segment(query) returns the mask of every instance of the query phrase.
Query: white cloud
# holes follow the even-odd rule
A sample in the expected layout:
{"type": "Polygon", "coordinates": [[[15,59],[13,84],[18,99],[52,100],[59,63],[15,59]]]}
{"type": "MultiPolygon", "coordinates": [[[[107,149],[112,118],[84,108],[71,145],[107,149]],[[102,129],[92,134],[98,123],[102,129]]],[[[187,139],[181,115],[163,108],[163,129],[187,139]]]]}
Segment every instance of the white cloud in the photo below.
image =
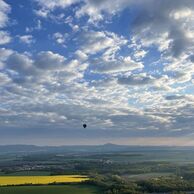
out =
{"type": "Polygon", "coordinates": [[[96,73],[108,73],[106,74],[113,73],[119,73],[131,71],[139,69],[141,69],[145,66],[142,63],[133,61],[131,58],[132,57],[121,57],[123,58],[113,61],[101,61],[101,59],[98,61],[97,62],[95,66],[94,64],[92,71],[96,73]]]}
{"type": "Polygon", "coordinates": [[[63,34],[59,32],[57,32],[53,34],[53,39],[59,44],[64,44],[66,39],[68,36],[68,34],[63,34]]]}
{"type": "Polygon", "coordinates": [[[185,19],[187,19],[194,16],[192,15],[194,14],[192,9],[187,8],[189,7],[184,7],[178,10],[172,10],[170,13],[170,17],[171,17],[176,20],[185,19]]]}
{"type": "Polygon", "coordinates": [[[50,69],[55,69],[62,68],[64,65],[65,59],[66,58],[58,54],[54,53],[50,51],[45,51],[47,52],[40,52],[37,56],[35,63],[35,64],[38,68],[47,70],[50,69]]]}
{"type": "Polygon", "coordinates": [[[2,56],[4,52],[5,59],[1,62],[4,68],[8,69],[10,73],[10,77],[12,78],[15,83],[23,85],[24,84],[30,84],[34,85],[42,83],[47,83],[52,85],[52,83],[58,84],[68,82],[73,82],[74,80],[83,78],[84,71],[88,68],[88,64],[79,62],[78,60],[74,60],[67,62],[64,56],[54,53],[50,51],[43,51],[39,53],[34,57],[31,57],[25,54],[21,54],[13,51],[6,56],[3,49],[2,56]]]}
{"type": "MultiPolygon", "coordinates": [[[[34,12],[37,16],[45,18],[49,18],[49,17],[53,18],[54,16],[50,13],[53,13],[51,12],[58,8],[63,9],[64,9],[78,2],[80,2],[80,0],[46,0],[48,1],[42,0],[35,0],[38,4],[40,7],[40,9],[34,10],[34,12]]],[[[63,17],[63,15],[60,15],[59,18],[57,17],[54,18],[56,19],[62,19],[63,17]]]]}
{"type": "Polygon", "coordinates": [[[9,57],[7,56],[9,56],[14,52],[12,50],[4,48],[0,48],[0,59],[4,61],[5,60],[9,57]]]}
{"type": "Polygon", "coordinates": [[[189,0],[184,2],[179,0],[177,1],[171,1],[170,3],[167,1],[158,1],[157,5],[154,5],[153,1],[151,0],[140,4],[142,7],[143,11],[139,14],[134,22],[133,30],[134,34],[134,38],[139,41],[137,44],[141,44],[142,47],[147,47],[156,46],[160,52],[165,52],[165,54],[178,58],[180,56],[184,53],[191,51],[193,47],[192,44],[193,41],[191,37],[193,37],[192,32],[194,28],[193,24],[194,18],[193,6],[192,1],[189,0]]]}
{"type": "MultiPolygon", "coordinates": [[[[0,0],[0,29],[3,28],[5,28],[7,25],[9,21],[8,13],[9,14],[11,10],[11,8],[4,0],[0,0]]],[[[0,30],[0,45],[3,45],[8,43],[11,42],[11,38],[12,39],[9,33],[10,32],[8,32],[4,30],[0,30]]]]}
{"type": "Polygon", "coordinates": [[[117,13],[119,11],[127,7],[132,3],[135,1],[131,0],[115,0],[114,3],[110,0],[99,1],[97,0],[86,0],[84,1],[85,5],[80,8],[76,13],[76,16],[79,17],[83,16],[84,15],[89,15],[90,18],[89,21],[90,22],[94,23],[93,22],[101,20],[105,17],[103,17],[103,12],[113,15],[117,13]]]}
{"type": "Polygon", "coordinates": [[[86,54],[80,50],[77,50],[75,53],[76,56],[83,61],[87,60],[88,58],[87,54],[86,54]]]}
{"type": "Polygon", "coordinates": [[[11,8],[4,0],[0,0],[0,28],[1,28],[5,27],[8,23],[9,19],[8,16],[9,12],[10,14],[11,8]]]}
{"type": "Polygon", "coordinates": [[[35,41],[32,35],[21,35],[17,37],[19,38],[19,40],[23,43],[27,44],[31,44],[35,42],[35,41]]]}
{"type": "Polygon", "coordinates": [[[136,50],[134,54],[134,57],[138,60],[140,60],[146,56],[147,52],[144,50],[136,50]]]}
{"type": "Polygon", "coordinates": [[[11,79],[5,74],[0,72],[0,86],[3,86],[11,82],[11,79]]]}
{"type": "Polygon", "coordinates": [[[118,79],[118,83],[120,84],[129,85],[138,85],[136,86],[141,85],[139,86],[143,85],[152,84],[155,82],[155,78],[151,77],[153,76],[141,75],[133,75],[126,77],[122,77],[118,79]]]}
{"type": "Polygon", "coordinates": [[[79,26],[77,25],[71,25],[73,31],[75,32],[79,31],[79,26]]]}
{"type": "Polygon", "coordinates": [[[0,70],[4,68],[4,63],[7,59],[13,52],[12,50],[3,48],[0,48],[0,70]]]}
{"type": "Polygon", "coordinates": [[[23,74],[23,76],[29,75],[33,74],[34,70],[33,63],[33,61],[27,56],[24,54],[14,53],[8,57],[6,61],[6,63],[7,67],[19,73],[23,74]]]}
{"type": "Polygon", "coordinates": [[[90,31],[92,32],[85,33],[83,36],[84,40],[83,43],[84,43],[82,47],[83,52],[89,54],[95,54],[106,49],[111,48],[113,49],[113,47],[116,51],[120,49],[120,46],[125,45],[127,42],[127,40],[122,37],[120,37],[113,33],[101,31],[90,31]]]}
{"type": "Polygon", "coordinates": [[[11,38],[12,39],[9,33],[5,31],[0,31],[0,45],[9,44],[7,43],[11,42],[11,38]]]}
{"type": "Polygon", "coordinates": [[[74,3],[78,2],[80,0],[46,0],[48,1],[42,0],[34,0],[37,1],[40,6],[45,9],[52,10],[56,8],[65,8],[73,4],[74,3]]]}
{"type": "Polygon", "coordinates": [[[49,13],[49,11],[48,10],[44,10],[40,9],[38,10],[34,10],[34,12],[37,16],[45,18],[47,18],[47,17],[49,13]]]}

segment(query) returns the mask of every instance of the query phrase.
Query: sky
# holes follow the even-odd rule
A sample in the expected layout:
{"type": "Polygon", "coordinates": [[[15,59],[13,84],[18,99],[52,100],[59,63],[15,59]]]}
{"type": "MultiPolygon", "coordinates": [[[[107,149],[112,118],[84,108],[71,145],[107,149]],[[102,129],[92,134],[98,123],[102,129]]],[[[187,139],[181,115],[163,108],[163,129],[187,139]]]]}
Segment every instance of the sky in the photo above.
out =
{"type": "Polygon", "coordinates": [[[0,0],[0,144],[66,145],[100,144],[111,143],[130,145],[173,145],[186,146],[194,145],[194,10],[194,0],[113,0],[63,0],[0,0]],[[87,129],[82,128],[83,123],[87,123],[87,129]]]}

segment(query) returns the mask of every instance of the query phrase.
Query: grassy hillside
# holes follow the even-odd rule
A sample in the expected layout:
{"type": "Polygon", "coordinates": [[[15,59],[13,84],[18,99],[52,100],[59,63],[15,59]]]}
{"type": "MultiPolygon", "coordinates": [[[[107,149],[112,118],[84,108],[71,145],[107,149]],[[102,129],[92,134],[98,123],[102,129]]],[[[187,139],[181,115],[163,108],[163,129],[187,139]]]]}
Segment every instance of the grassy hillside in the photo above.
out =
{"type": "Polygon", "coordinates": [[[0,187],[0,194],[99,194],[101,193],[99,189],[96,187],[84,185],[65,185],[61,186],[26,186],[8,187],[0,187]]]}

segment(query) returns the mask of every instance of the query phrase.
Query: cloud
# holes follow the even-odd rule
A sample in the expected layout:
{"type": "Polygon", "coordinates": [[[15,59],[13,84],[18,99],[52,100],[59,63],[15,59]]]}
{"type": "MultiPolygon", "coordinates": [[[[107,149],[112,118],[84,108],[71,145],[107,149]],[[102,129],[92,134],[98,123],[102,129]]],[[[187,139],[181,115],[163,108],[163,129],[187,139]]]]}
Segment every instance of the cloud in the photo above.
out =
{"type": "Polygon", "coordinates": [[[143,85],[152,84],[155,82],[155,78],[151,77],[153,76],[141,75],[130,75],[132,76],[118,78],[118,83],[121,84],[126,85],[139,86],[143,85]]]}
{"type": "Polygon", "coordinates": [[[48,10],[40,9],[38,10],[34,10],[34,13],[38,16],[43,18],[47,18],[49,13],[49,11],[48,10]]]}
{"type": "Polygon", "coordinates": [[[193,25],[192,27],[193,19],[193,14],[194,16],[192,1],[188,0],[184,2],[179,0],[175,2],[176,1],[163,1],[159,0],[156,5],[152,0],[146,2],[141,4],[142,5],[142,9],[134,22],[134,28],[133,30],[136,38],[141,42],[142,46],[148,47],[154,45],[158,47],[159,51],[166,52],[174,57],[179,57],[183,52],[187,52],[192,46],[191,41],[192,43],[192,33],[193,25]]]}
{"type": "Polygon", "coordinates": [[[103,73],[107,74],[112,73],[118,73],[131,71],[139,69],[142,69],[144,67],[142,63],[133,61],[131,58],[132,57],[126,57],[113,61],[103,61],[99,60],[95,66],[94,64],[92,71],[96,73],[103,73]]]}
{"type": "Polygon", "coordinates": [[[32,35],[22,35],[17,37],[19,38],[19,39],[22,43],[29,44],[29,45],[35,42],[35,41],[32,35]]]}
{"type": "Polygon", "coordinates": [[[40,8],[36,10],[34,10],[35,14],[40,17],[47,18],[50,16],[51,16],[52,11],[53,11],[58,8],[63,9],[64,9],[78,2],[80,2],[80,0],[51,0],[43,1],[45,0],[35,0],[35,2],[37,2],[40,8]]]}
{"type": "Polygon", "coordinates": [[[178,100],[185,99],[185,96],[177,95],[172,95],[170,96],[166,96],[166,98],[164,99],[169,100],[178,100]]]}
{"type": "Polygon", "coordinates": [[[3,136],[9,135],[8,131],[18,127],[17,133],[21,137],[29,134],[33,137],[47,137],[48,139],[52,137],[64,137],[75,138],[75,136],[81,138],[84,136],[90,138],[105,138],[109,136],[113,138],[133,136],[134,137],[147,137],[168,136],[180,135],[178,132],[173,132],[173,130],[183,130],[185,134],[189,128],[188,124],[182,125],[181,122],[192,122],[193,107],[187,108],[190,99],[186,99],[186,103],[180,105],[179,107],[171,105],[162,100],[162,95],[158,93],[153,94],[142,89],[141,86],[151,85],[156,82],[154,77],[144,74],[131,75],[125,78],[120,79],[113,78],[88,82],[83,80],[83,73],[87,70],[88,66],[75,59],[68,62],[64,56],[48,51],[41,52],[34,57],[23,54],[9,52],[4,49],[2,53],[8,59],[4,62],[8,69],[19,73],[21,78],[27,83],[19,82],[18,74],[8,74],[5,72],[0,75],[3,90],[1,99],[8,109],[0,111],[3,116],[0,120],[1,126],[7,129],[3,136]],[[83,120],[89,123],[90,130],[85,136],[80,130],[80,126],[83,120]],[[133,100],[133,97],[137,103],[149,104],[149,106],[145,109],[134,107],[128,102],[133,100]],[[127,89],[129,85],[138,86],[138,90],[134,88],[130,90],[127,89]],[[186,115],[189,115],[189,119],[186,119],[186,115]],[[181,116],[177,113],[181,111],[181,116]],[[111,134],[107,132],[110,130],[111,134]]]}
{"type": "Polygon", "coordinates": [[[38,21],[37,19],[36,24],[35,26],[26,27],[25,30],[26,33],[30,33],[36,30],[38,31],[42,30],[43,26],[42,28],[42,23],[39,19],[38,21]]]}
{"type": "Polygon", "coordinates": [[[127,43],[127,40],[122,37],[120,37],[113,33],[100,31],[89,31],[91,32],[84,33],[83,38],[83,44],[82,49],[84,53],[89,54],[95,54],[106,49],[110,48],[114,48],[117,50],[119,50],[120,46],[121,46],[127,43]]]}
{"type": "Polygon", "coordinates": [[[7,59],[13,52],[12,50],[3,48],[0,48],[0,70],[4,68],[4,63],[7,59]]]}
{"type": "Polygon", "coordinates": [[[6,24],[7,26],[9,20],[8,16],[9,12],[10,14],[11,8],[4,0],[0,0],[0,28],[6,27],[6,24]]]}
{"type": "Polygon", "coordinates": [[[8,32],[4,30],[1,30],[6,27],[7,27],[8,23],[9,23],[9,19],[8,14],[10,13],[11,9],[11,8],[4,0],[0,0],[0,45],[9,44],[7,43],[11,42],[11,38],[12,39],[9,32],[8,32]]]}
{"type": "Polygon", "coordinates": [[[179,58],[171,58],[168,60],[168,64],[164,67],[164,71],[170,74],[171,80],[171,84],[174,83],[184,83],[188,82],[192,80],[192,75],[194,72],[194,65],[191,60],[191,57],[193,56],[189,56],[186,54],[179,58]]]}
{"type": "Polygon", "coordinates": [[[66,61],[64,56],[54,53],[50,51],[43,51],[39,53],[34,57],[31,57],[27,55],[12,51],[6,50],[2,50],[2,55],[5,55],[4,60],[2,57],[2,66],[8,70],[9,70],[9,75],[12,80],[16,83],[21,84],[30,84],[34,85],[44,83],[52,84],[52,82],[60,83],[61,81],[66,82],[71,82],[76,79],[82,79],[84,72],[87,68],[89,64],[78,62],[80,61],[74,60],[70,61],[66,61]]]}
{"type": "Polygon", "coordinates": [[[79,17],[84,16],[82,15],[87,15],[91,18],[89,18],[89,22],[93,22],[101,20],[103,20],[103,12],[107,13],[111,15],[113,15],[125,8],[129,6],[132,2],[135,2],[132,0],[115,0],[113,4],[112,1],[108,0],[103,0],[105,1],[99,0],[101,1],[95,0],[86,0],[84,1],[85,5],[83,6],[76,12],[76,16],[79,17]]]}
{"type": "Polygon", "coordinates": [[[82,50],[77,50],[75,53],[75,54],[79,59],[84,61],[88,59],[88,58],[87,54],[81,51],[82,50]]]}
{"type": "Polygon", "coordinates": [[[15,53],[14,53],[8,57],[6,63],[7,68],[11,69],[19,73],[23,74],[23,76],[29,75],[33,74],[34,71],[33,62],[29,57],[23,54],[15,53]]]}
{"type": "Polygon", "coordinates": [[[66,1],[62,0],[47,0],[46,2],[43,0],[35,0],[41,7],[45,9],[52,10],[56,8],[65,8],[73,4],[74,3],[78,2],[80,0],[64,0],[66,1]]]}
{"type": "Polygon", "coordinates": [[[192,95],[182,95],[178,94],[180,95],[170,95],[165,97],[165,99],[170,101],[173,100],[171,101],[176,100],[174,101],[178,100],[181,100],[193,102],[194,100],[194,96],[192,95]]]}
{"type": "Polygon", "coordinates": [[[55,69],[62,68],[64,65],[65,59],[66,58],[58,54],[54,53],[50,51],[45,51],[47,52],[42,51],[44,52],[41,52],[37,55],[35,63],[35,66],[41,69],[45,69],[46,70],[51,69],[55,69]]]}
{"type": "Polygon", "coordinates": [[[116,0],[114,4],[109,0],[102,1],[94,0],[66,0],[68,1],[60,0],[55,0],[53,1],[49,0],[46,2],[43,0],[35,0],[39,5],[42,8],[40,9],[35,11],[37,15],[41,16],[42,17],[48,17],[48,14],[52,11],[58,8],[63,9],[67,8],[68,7],[77,3],[80,5],[81,3],[80,9],[77,9],[76,14],[77,17],[81,17],[87,15],[89,16],[89,22],[91,22],[98,21],[103,19],[103,12],[113,15],[132,4],[133,2],[134,4],[134,0],[116,0]]]}
{"type": "MultiPolygon", "coordinates": [[[[117,0],[113,1],[109,0],[50,0],[46,1],[40,0],[35,0],[36,4],[32,4],[32,10],[36,14],[35,18],[29,17],[28,28],[25,22],[18,20],[17,29],[26,29],[26,35],[14,36],[27,45],[23,44],[16,45],[15,39],[4,48],[0,48],[0,91],[1,95],[0,118],[0,131],[3,136],[8,138],[19,137],[29,137],[33,139],[41,138],[49,140],[54,138],[67,140],[79,138],[91,139],[112,138],[118,139],[132,137],[136,139],[170,137],[177,138],[192,133],[194,107],[193,88],[194,63],[193,42],[194,35],[193,14],[193,0],[182,1],[156,0],[117,0]],[[89,127],[83,133],[82,122],[87,122],[89,127]],[[16,50],[10,50],[14,45],[16,50]],[[37,15],[44,18],[37,19],[37,15]]],[[[0,44],[8,44],[11,39],[8,15],[11,7],[7,4],[7,8],[0,8],[0,16],[2,12],[6,19],[0,20],[2,26],[0,32],[0,44]]],[[[11,21],[17,20],[17,14],[11,14],[11,21]]],[[[17,12],[18,7],[13,6],[17,12]]]]}
{"type": "Polygon", "coordinates": [[[11,82],[11,79],[5,74],[4,73],[0,73],[0,86],[3,86],[11,82]]]}
{"type": "Polygon", "coordinates": [[[57,32],[53,34],[53,39],[59,44],[64,44],[66,39],[68,36],[68,34],[63,34],[59,32],[57,32]]]}
{"type": "Polygon", "coordinates": [[[105,31],[92,31],[84,33],[83,38],[84,39],[80,42],[81,44],[81,54],[79,50],[79,54],[85,55],[85,57],[89,58],[90,63],[91,72],[95,73],[104,74],[113,74],[143,69],[144,65],[140,62],[137,62],[133,60],[130,56],[122,56],[119,52],[122,48],[126,46],[128,42],[124,37],[116,35],[117,34],[105,31]],[[90,61],[90,56],[92,56],[93,55],[98,55],[97,59],[95,57],[90,61]]]}
{"type": "Polygon", "coordinates": [[[9,44],[7,43],[11,42],[11,38],[12,39],[9,33],[5,31],[1,31],[0,29],[0,45],[9,44]]]}

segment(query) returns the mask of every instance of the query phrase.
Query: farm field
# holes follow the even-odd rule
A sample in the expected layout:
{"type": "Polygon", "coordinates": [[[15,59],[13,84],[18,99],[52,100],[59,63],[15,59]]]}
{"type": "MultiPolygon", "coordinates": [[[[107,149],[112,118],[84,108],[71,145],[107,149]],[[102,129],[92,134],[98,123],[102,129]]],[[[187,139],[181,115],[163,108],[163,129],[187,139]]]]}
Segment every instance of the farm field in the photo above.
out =
{"type": "Polygon", "coordinates": [[[171,173],[164,173],[160,172],[162,173],[146,173],[140,174],[128,175],[122,176],[125,178],[131,180],[148,180],[153,178],[164,177],[168,177],[174,175],[171,173]]]}
{"type": "Polygon", "coordinates": [[[60,185],[56,186],[24,186],[6,187],[0,187],[0,194],[38,194],[76,194],[99,194],[101,193],[99,189],[97,187],[86,185],[60,185]]]}
{"type": "Polygon", "coordinates": [[[87,180],[90,179],[85,176],[75,175],[63,175],[61,176],[0,176],[0,186],[13,185],[33,184],[42,184],[59,183],[79,183],[87,180]]]}
{"type": "Polygon", "coordinates": [[[2,172],[0,173],[0,177],[3,176],[49,176],[50,174],[50,172],[46,171],[22,171],[20,172],[15,172],[7,174],[2,172]]]}
{"type": "Polygon", "coordinates": [[[72,150],[65,152],[61,151],[24,153],[20,152],[16,154],[0,154],[0,194],[54,194],[88,194],[117,193],[121,194],[126,193],[171,193],[173,192],[194,193],[194,156],[193,154],[194,148],[153,148],[155,147],[136,149],[132,148],[122,151],[122,147],[119,146],[117,151],[111,151],[110,149],[111,145],[107,145],[109,149],[106,151],[94,151],[84,148],[74,152],[72,150]],[[91,181],[80,183],[83,179],[86,180],[90,177],[92,177],[91,181]],[[84,177],[81,175],[89,175],[89,177],[84,177]],[[62,182],[65,184],[60,184],[62,182]]]}

